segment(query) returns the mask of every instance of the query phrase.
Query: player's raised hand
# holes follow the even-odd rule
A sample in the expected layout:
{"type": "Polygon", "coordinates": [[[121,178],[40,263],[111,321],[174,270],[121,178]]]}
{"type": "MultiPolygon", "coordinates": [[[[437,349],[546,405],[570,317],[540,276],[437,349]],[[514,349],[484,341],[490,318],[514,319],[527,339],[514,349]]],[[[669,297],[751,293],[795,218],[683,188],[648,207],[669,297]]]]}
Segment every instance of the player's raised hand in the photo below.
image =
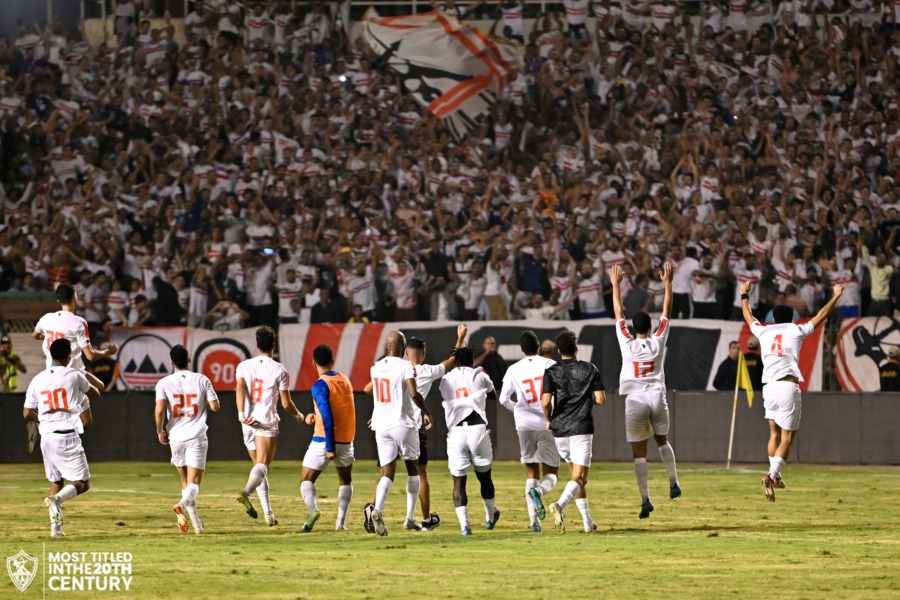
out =
{"type": "Polygon", "coordinates": [[[431,429],[431,428],[433,424],[431,416],[427,414],[423,415],[423,421],[425,429],[427,430],[431,429]]]}
{"type": "Polygon", "coordinates": [[[307,414],[305,418],[305,422],[306,424],[311,426],[315,424],[316,420],[315,414],[311,412],[311,413],[307,414]]]}
{"type": "Polygon", "coordinates": [[[118,352],[118,347],[116,344],[112,343],[107,347],[107,352],[108,350],[110,357],[118,352]]]}
{"type": "Polygon", "coordinates": [[[459,324],[457,328],[458,339],[460,340],[464,340],[466,338],[467,334],[467,326],[464,324],[459,324]]]}
{"type": "Polygon", "coordinates": [[[752,288],[752,284],[748,281],[741,283],[740,289],[740,293],[743,294],[749,294],[752,288]]]}
{"type": "Polygon", "coordinates": [[[659,271],[659,276],[661,280],[665,283],[672,283],[674,276],[674,268],[671,262],[666,262],[663,266],[663,270],[659,271]]]}
{"type": "Polygon", "coordinates": [[[624,274],[620,266],[618,265],[614,265],[609,268],[609,273],[611,282],[616,285],[620,284],[623,280],[624,274]]]}
{"type": "Polygon", "coordinates": [[[833,287],[833,292],[835,297],[839,297],[843,294],[844,286],[840,284],[835,284],[833,287]]]}

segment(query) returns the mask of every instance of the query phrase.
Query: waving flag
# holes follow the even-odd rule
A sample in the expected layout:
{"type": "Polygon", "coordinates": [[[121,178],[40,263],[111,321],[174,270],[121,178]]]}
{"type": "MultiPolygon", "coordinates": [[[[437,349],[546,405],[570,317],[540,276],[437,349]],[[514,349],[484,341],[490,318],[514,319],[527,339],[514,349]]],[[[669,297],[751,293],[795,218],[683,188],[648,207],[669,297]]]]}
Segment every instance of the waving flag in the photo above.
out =
{"type": "Polygon", "coordinates": [[[371,8],[364,18],[362,26],[366,42],[377,55],[377,60],[390,66],[416,100],[436,116],[442,118],[453,136],[459,141],[483,120],[502,93],[504,86],[522,59],[522,48],[517,44],[490,36],[475,28],[463,25],[454,17],[438,11],[398,17],[381,17],[371,8]]]}

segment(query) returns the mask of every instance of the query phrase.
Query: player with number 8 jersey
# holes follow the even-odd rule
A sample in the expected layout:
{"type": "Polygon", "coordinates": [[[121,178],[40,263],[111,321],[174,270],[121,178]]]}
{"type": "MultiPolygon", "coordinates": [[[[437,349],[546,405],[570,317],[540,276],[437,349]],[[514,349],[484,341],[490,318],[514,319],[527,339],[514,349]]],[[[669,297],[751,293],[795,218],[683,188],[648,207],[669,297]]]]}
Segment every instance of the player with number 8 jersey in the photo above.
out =
{"type": "Polygon", "coordinates": [[[632,316],[634,335],[630,333],[626,324],[621,292],[623,272],[620,266],[610,267],[610,277],[613,288],[613,305],[616,322],[615,329],[623,360],[619,383],[619,393],[626,395],[625,409],[626,439],[632,447],[636,480],[642,500],[639,518],[647,518],[654,509],[649,496],[649,475],[646,457],[648,440],[653,435],[670,478],[670,498],[675,499],[681,495],[673,449],[668,441],[669,420],[663,364],[673,298],[672,288],[674,273],[673,265],[667,262],[659,275],[665,286],[663,307],[658,328],[651,334],[651,319],[648,313],[641,310],[632,316]]]}
{"type": "Polygon", "coordinates": [[[160,380],[156,386],[156,402],[155,417],[157,433],[160,443],[170,445],[172,457],[171,462],[176,468],[181,479],[182,499],[172,507],[176,514],[179,528],[184,534],[188,531],[187,512],[196,534],[202,533],[203,525],[197,513],[196,502],[203,473],[205,469],[208,444],[206,433],[208,429],[207,418],[208,410],[219,411],[219,400],[210,380],[204,375],[187,370],[190,361],[187,350],[181,345],[176,345],[169,351],[174,372],[160,380]]]}
{"type": "Polygon", "coordinates": [[[499,399],[500,404],[513,412],[520,446],[521,461],[526,467],[525,499],[530,521],[531,532],[541,532],[540,521],[545,518],[546,512],[541,498],[556,485],[560,458],[553,435],[546,427],[546,420],[541,401],[543,390],[543,379],[545,370],[555,364],[555,361],[539,355],[540,345],[537,335],[533,331],[527,330],[520,335],[520,348],[526,356],[508,368],[503,378],[503,384],[499,399]]]}
{"type": "Polygon", "coordinates": [[[254,463],[246,486],[236,498],[245,508],[248,515],[255,520],[259,516],[249,497],[256,490],[260,499],[267,524],[272,527],[278,523],[269,503],[267,473],[276,451],[279,428],[278,402],[301,424],[306,418],[297,408],[291,398],[288,374],[284,366],[273,359],[276,343],[276,335],[272,327],[264,326],[255,331],[258,356],[242,361],[236,369],[236,401],[239,420],[243,427],[245,444],[254,463]]]}

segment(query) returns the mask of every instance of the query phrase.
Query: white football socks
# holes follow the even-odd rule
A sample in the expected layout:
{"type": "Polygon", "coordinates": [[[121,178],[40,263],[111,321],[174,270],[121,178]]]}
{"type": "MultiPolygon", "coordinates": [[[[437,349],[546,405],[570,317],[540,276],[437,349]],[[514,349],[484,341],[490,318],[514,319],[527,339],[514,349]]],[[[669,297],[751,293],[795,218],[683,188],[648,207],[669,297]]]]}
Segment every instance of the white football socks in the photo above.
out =
{"type": "Polygon", "coordinates": [[[256,492],[259,499],[264,514],[270,514],[272,511],[269,500],[269,483],[266,475],[256,489],[256,492]]]}
{"type": "Polygon", "coordinates": [[[376,491],[375,509],[378,511],[383,513],[384,507],[388,493],[393,482],[389,477],[382,476],[378,483],[376,491]]]}
{"type": "Polygon", "coordinates": [[[467,510],[467,506],[462,506],[455,509],[462,530],[469,526],[469,522],[467,510]]]}
{"type": "Polygon", "coordinates": [[[266,465],[262,463],[257,463],[251,470],[248,480],[247,486],[243,490],[244,495],[248,496],[259,487],[266,477],[268,469],[266,465]]]}
{"type": "Polygon", "coordinates": [[[649,499],[648,482],[648,467],[646,458],[634,458],[634,468],[637,485],[643,501],[647,501],[649,499]]]}
{"type": "Polygon", "coordinates": [[[553,488],[556,484],[558,480],[557,475],[550,473],[552,474],[547,474],[542,478],[537,486],[539,491],[542,496],[549,493],[553,488]]]}
{"type": "Polygon", "coordinates": [[[494,497],[489,499],[483,499],[484,509],[485,507],[486,521],[489,522],[494,521],[495,499],[494,497]]]}
{"type": "Polygon", "coordinates": [[[61,503],[77,497],[77,490],[74,485],[68,484],[61,489],[54,497],[61,503]]]}
{"type": "Polygon", "coordinates": [[[338,495],[338,510],[336,522],[337,527],[345,525],[346,517],[353,494],[353,485],[344,485],[339,486],[338,495]]]}
{"type": "Polygon", "coordinates": [[[670,484],[679,484],[678,479],[675,457],[673,448],[669,442],[659,447],[659,452],[668,474],[670,482],[670,484]]]}
{"type": "Polygon", "coordinates": [[[781,478],[781,472],[785,465],[786,465],[786,461],[782,457],[774,456],[770,458],[770,469],[769,473],[771,477],[776,478],[781,478]]]}
{"type": "Polygon", "coordinates": [[[593,521],[589,513],[588,500],[587,498],[583,498],[579,499],[575,499],[575,503],[580,513],[581,513],[586,532],[591,532],[593,525],[593,521]]]}
{"type": "Polygon", "coordinates": [[[302,481],[300,485],[300,490],[301,494],[310,514],[311,515],[317,512],[319,512],[316,497],[316,492],[314,484],[312,481],[302,481]]]}
{"type": "Polygon", "coordinates": [[[557,502],[561,510],[575,499],[575,496],[581,491],[581,486],[575,481],[569,481],[566,485],[562,494],[557,502]]]}
{"type": "Polygon", "coordinates": [[[407,494],[407,510],[406,519],[410,521],[415,521],[415,512],[420,486],[420,479],[418,475],[414,476],[409,476],[407,480],[406,490],[407,494]]]}
{"type": "MultiPolygon", "coordinates": [[[[538,484],[538,480],[534,479],[526,479],[525,493],[525,497],[529,518],[529,523],[533,525],[538,522],[533,502],[530,497],[529,492],[532,488],[537,488],[538,484]]],[[[541,493],[539,489],[537,493],[541,493]]]]}

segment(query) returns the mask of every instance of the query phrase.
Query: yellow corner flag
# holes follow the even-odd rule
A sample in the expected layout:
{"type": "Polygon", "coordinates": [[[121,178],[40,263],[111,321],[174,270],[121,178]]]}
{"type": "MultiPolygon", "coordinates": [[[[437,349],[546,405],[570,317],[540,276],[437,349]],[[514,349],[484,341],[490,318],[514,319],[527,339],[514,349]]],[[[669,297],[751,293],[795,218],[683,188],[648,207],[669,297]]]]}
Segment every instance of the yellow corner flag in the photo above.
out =
{"type": "Polygon", "coordinates": [[[738,388],[745,390],[747,396],[748,406],[752,408],[754,393],[748,369],[743,352],[739,352],[738,368],[736,382],[736,391],[738,388]]]}

